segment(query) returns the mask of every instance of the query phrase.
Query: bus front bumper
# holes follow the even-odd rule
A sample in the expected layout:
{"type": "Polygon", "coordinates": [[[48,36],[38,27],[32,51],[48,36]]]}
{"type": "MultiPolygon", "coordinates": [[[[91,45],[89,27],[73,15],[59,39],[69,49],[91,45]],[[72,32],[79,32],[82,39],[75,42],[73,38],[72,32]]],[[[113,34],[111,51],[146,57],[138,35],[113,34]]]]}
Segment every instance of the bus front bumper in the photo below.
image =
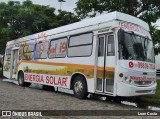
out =
{"type": "Polygon", "coordinates": [[[121,82],[117,84],[117,96],[135,96],[144,95],[151,94],[155,94],[156,90],[157,83],[156,82],[152,85],[147,87],[139,87],[132,85],[127,84],[123,82],[121,82]]]}

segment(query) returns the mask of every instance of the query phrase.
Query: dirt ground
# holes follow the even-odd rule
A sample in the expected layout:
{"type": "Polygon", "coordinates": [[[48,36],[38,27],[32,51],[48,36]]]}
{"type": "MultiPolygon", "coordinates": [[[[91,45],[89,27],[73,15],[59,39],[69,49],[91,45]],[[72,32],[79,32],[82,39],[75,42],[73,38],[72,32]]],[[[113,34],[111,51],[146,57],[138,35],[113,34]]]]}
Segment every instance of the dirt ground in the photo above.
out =
{"type": "MultiPolygon", "coordinates": [[[[36,85],[32,87],[28,88],[29,87],[21,87],[15,84],[10,82],[2,81],[2,79],[0,79],[0,110],[72,110],[70,111],[78,110],[84,110],[84,114],[86,109],[87,110],[114,110],[115,114],[117,109],[117,113],[122,113],[125,115],[125,111],[128,110],[131,112],[134,110],[142,110],[142,109],[131,106],[124,105],[113,102],[111,102],[104,100],[92,99],[90,98],[85,100],[81,100],[76,98],[71,94],[61,93],[63,92],[57,92],[42,90],[41,86],[36,85]],[[119,112],[118,110],[124,110],[119,112]]],[[[86,119],[91,119],[106,118],[109,116],[91,116],[93,115],[88,116],[84,116],[85,114],[81,116],[54,116],[54,119],[55,118],[63,118],[63,119],[67,118],[86,119]]],[[[155,119],[158,117],[156,116],[137,116],[139,115],[131,116],[125,116],[121,115],[123,116],[110,116],[109,118],[122,118],[126,119],[130,118],[133,119],[138,118],[143,119],[150,118],[155,119]]],[[[40,118],[53,119],[53,116],[45,116],[40,118]]],[[[21,117],[11,117],[14,118],[23,118],[21,117]]],[[[40,117],[34,117],[35,118],[39,119],[40,117]]],[[[28,119],[28,117],[23,117],[27,119],[28,119]]],[[[29,118],[33,118],[33,117],[29,117],[29,118]]],[[[2,117],[5,118],[7,117],[2,117]]]]}

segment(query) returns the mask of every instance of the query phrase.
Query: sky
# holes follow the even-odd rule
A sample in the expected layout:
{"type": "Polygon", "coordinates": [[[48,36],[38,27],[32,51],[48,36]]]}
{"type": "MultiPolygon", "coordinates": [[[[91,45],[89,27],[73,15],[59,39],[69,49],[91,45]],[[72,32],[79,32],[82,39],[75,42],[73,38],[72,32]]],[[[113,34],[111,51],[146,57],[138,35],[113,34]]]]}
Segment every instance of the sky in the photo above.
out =
{"type": "MultiPolygon", "coordinates": [[[[30,0],[34,3],[33,4],[48,5],[51,7],[53,7],[57,9],[57,10],[60,9],[60,2],[59,4],[58,0],[30,0]]],[[[74,12],[74,8],[76,8],[76,4],[75,3],[79,0],[64,0],[67,2],[63,2],[61,5],[61,9],[65,11],[74,12]]],[[[160,18],[159,21],[158,19],[156,23],[154,23],[154,24],[159,27],[157,28],[160,29],[160,18]]],[[[6,2],[11,1],[9,0],[0,0],[0,2],[6,2]]],[[[21,1],[22,2],[26,0],[11,0],[13,1],[21,1]]]]}

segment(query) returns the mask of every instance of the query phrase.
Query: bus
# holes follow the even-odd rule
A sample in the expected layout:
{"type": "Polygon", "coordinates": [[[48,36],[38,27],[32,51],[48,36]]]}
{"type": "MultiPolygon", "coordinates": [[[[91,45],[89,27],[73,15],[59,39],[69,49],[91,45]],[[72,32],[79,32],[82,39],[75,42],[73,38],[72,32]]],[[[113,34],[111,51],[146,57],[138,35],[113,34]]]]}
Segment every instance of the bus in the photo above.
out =
{"type": "Polygon", "coordinates": [[[17,80],[19,85],[28,87],[33,83],[42,84],[40,85],[58,87],[66,89],[73,90],[75,97],[82,99],[87,97],[88,94],[98,94],[106,96],[122,96],[126,97],[143,95],[155,93],[157,84],[156,81],[156,75],[154,49],[149,30],[148,24],[138,18],[119,12],[113,12],[86,19],[75,23],[31,35],[7,42],[4,58],[3,71],[4,76],[12,80],[17,80]]]}
{"type": "Polygon", "coordinates": [[[155,56],[155,60],[156,68],[156,72],[157,78],[160,78],[160,60],[159,62],[160,58],[160,54],[159,54],[155,56]]]}

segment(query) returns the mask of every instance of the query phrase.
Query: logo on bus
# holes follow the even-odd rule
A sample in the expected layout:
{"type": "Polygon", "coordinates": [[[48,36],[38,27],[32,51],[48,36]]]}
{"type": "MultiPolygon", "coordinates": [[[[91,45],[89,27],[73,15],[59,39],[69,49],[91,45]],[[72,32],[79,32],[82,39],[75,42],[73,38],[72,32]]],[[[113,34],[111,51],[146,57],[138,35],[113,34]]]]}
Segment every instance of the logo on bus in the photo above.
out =
{"type": "Polygon", "coordinates": [[[132,61],[130,61],[129,64],[129,68],[133,68],[134,65],[132,61]]]}
{"type": "Polygon", "coordinates": [[[145,36],[150,36],[148,31],[147,31],[136,25],[126,22],[121,22],[121,27],[122,29],[132,31],[138,34],[145,36]]]}

